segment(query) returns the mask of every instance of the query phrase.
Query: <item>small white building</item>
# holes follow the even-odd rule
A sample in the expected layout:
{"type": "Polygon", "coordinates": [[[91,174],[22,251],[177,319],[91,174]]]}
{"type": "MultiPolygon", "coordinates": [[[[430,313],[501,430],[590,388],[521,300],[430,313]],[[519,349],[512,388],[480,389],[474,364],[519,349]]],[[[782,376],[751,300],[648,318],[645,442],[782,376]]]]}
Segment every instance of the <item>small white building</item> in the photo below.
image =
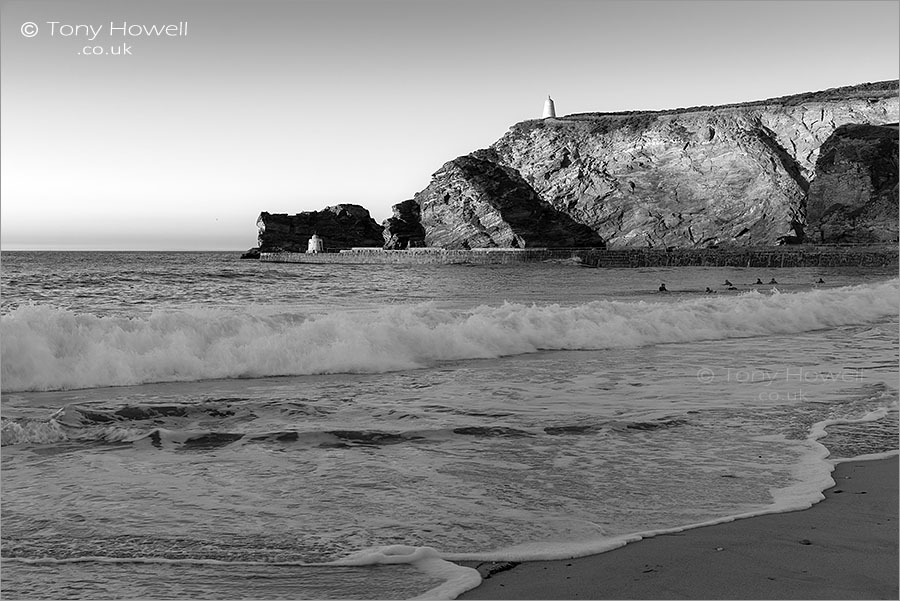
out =
{"type": "Polygon", "coordinates": [[[313,234],[309,240],[308,244],[307,253],[310,254],[316,254],[324,252],[324,242],[322,238],[316,234],[313,234]]]}
{"type": "Polygon", "coordinates": [[[555,118],[556,116],[555,107],[554,102],[550,96],[548,95],[546,102],[545,100],[542,118],[555,118]]]}

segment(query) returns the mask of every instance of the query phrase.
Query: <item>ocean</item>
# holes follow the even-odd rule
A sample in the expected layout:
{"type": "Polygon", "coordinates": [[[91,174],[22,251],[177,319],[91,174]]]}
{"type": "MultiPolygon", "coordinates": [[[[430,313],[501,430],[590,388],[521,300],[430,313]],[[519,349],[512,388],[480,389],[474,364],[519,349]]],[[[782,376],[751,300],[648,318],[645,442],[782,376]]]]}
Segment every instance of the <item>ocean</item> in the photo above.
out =
{"type": "Polygon", "coordinates": [[[7,599],[302,599],[451,598],[479,583],[478,572],[455,562],[564,558],[608,550],[645,536],[752,515],[807,507],[821,499],[836,460],[898,452],[898,314],[900,287],[896,269],[691,267],[642,269],[590,269],[562,263],[479,266],[300,265],[238,260],[238,253],[4,252],[0,258],[2,433],[2,598],[7,599]]]}

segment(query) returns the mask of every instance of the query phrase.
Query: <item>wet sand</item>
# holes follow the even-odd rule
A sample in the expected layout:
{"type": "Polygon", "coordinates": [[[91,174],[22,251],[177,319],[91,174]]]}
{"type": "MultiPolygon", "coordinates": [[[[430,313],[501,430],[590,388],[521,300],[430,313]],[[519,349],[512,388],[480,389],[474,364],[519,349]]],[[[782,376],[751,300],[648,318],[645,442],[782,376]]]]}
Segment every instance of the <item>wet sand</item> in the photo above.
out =
{"type": "MultiPolygon", "coordinates": [[[[570,560],[526,562],[488,576],[479,587],[461,595],[459,599],[899,599],[898,580],[898,458],[894,456],[886,459],[840,463],[832,475],[837,485],[825,492],[825,500],[807,510],[762,516],[645,539],[603,554],[570,560]]],[[[478,570],[486,573],[492,566],[485,564],[478,570]]]]}

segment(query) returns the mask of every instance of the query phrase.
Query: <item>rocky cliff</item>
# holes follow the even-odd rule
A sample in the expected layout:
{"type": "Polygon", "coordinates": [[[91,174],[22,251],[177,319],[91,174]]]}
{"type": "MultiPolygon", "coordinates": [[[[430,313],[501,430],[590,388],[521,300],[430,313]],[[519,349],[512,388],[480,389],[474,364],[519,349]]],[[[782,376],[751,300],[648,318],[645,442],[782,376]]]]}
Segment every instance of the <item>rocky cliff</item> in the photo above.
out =
{"type": "Polygon", "coordinates": [[[898,243],[898,183],[900,176],[898,169],[898,128],[893,126],[845,125],[836,129],[821,147],[816,164],[816,175],[810,187],[807,208],[809,237],[813,242],[836,243],[849,241],[873,243],[898,243]]]}
{"type": "Polygon", "coordinates": [[[315,233],[323,238],[327,249],[379,246],[383,245],[382,228],[362,206],[351,204],[340,204],[317,211],[308,211],[293,215],[262,212],[257,221],[259,232],[258,243],[260,252],[306,252],[309,238],[315,233]]]}
{"type": "Polygon", "coordinates": [[[412,199],[420,207],[426,245],[451,249],[488,248],[576,247],[603,246],[603,239],[585,225],[580,224],[542,199],[528,183],[513,169],[498,164],[494,152],[484,152],[458,158],[448,162],[434,175],[431,184],[412,199]]]}
{"type": "Polygon", "coordinates": [[[383,223],[384,248],[391,250],[402,250],[407,248],[425,246],[425,231],[421,221],[421,208],[414,198],[392,206],[392,216],[383,223]]]}
{"type": "Polygon", "coordinates": [[[898,120],[898,81],[889,81],[736,105],[653,112],[578,114],[519,123],[488,149],[448,162],[435,174],[429,187],[416,195],[428,244],[474,247],[479,245],[554,244],[554,238],[576,246],[588,240],[565,224],[566,234],[545,239],[538,235],[547,224],[519,218],[533,207],[548,207],[590,229],[612,247],[708,247],[722,244],[765,245],[802,241],[807,222],[806,205],[822,144],[843,124],[895,124],[898,120]]]}
{"type": "Polygon", "coordinates": [[[897,241],[897,128],[876,127],[900,122],[897,80],[725,106],[622,113],[587,113],[519,122],[492,146],[446,162],[434,175],[428,187],[394,208],[394,215],[379,227],[364,208],[349,204],[292,216],[260,214],[260,250],[305,250],[309,236],[316,231],[325,238],[327,247],[378,246],[394,249],[425,245],[457,249],[488,247],[585,247],[709,248],[722,245],[761,246],[801,242],[874,242],[897,241]]]}

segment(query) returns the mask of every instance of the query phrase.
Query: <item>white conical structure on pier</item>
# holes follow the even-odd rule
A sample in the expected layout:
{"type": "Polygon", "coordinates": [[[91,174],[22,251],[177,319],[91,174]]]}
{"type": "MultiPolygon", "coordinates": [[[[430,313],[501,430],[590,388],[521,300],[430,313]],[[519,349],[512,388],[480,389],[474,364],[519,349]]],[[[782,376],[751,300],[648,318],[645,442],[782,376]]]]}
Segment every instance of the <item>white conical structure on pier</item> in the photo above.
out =
{"type": "Polygon", "coordinates": [[[308,248],[306,252],[309,254],[316,254],[324,252],[324,242],[321,237],[314,233],[310,238],[308,242],[308,248]]]}
{"type": "Polygon", "coordinates": [[[548,95],[546,102],[545,100],[542,118],[555,118],[556,116],[554,102],[550,96],[548,95]]]}

